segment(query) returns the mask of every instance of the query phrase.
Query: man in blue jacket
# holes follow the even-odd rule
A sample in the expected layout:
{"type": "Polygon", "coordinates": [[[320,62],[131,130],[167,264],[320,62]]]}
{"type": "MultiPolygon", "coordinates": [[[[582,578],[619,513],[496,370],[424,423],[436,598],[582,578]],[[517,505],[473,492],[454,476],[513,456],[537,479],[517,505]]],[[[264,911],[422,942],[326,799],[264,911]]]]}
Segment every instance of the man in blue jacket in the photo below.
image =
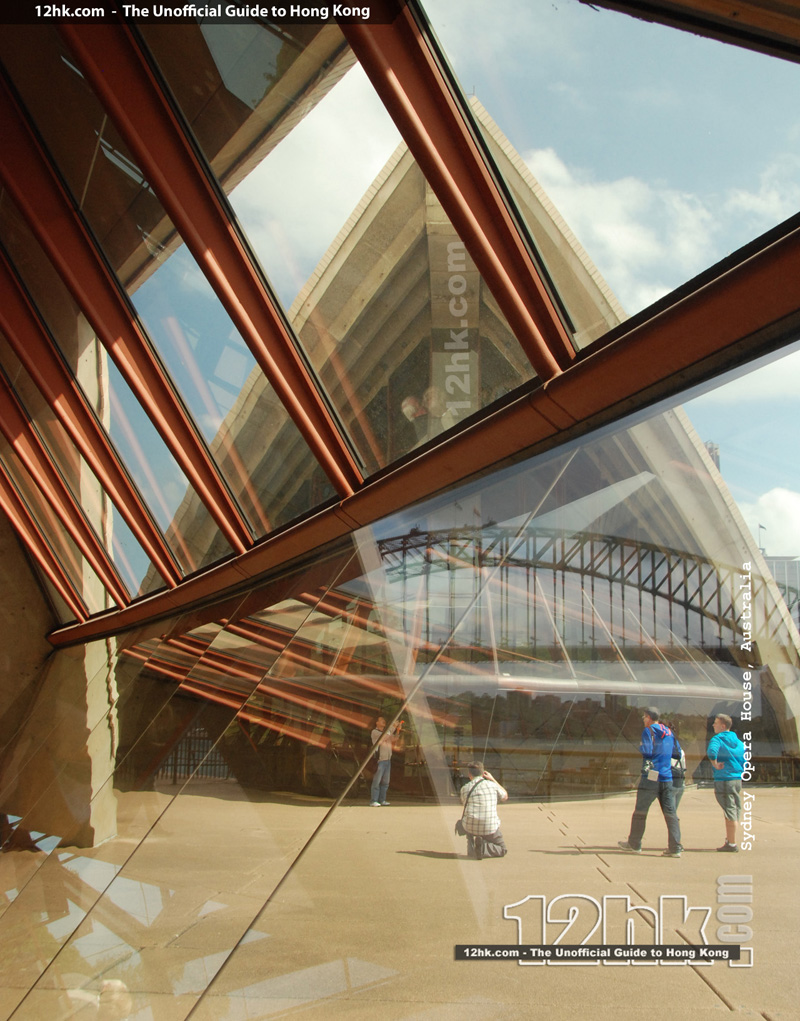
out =
{"type": "Polygon", "coordinates": [[[640,853],[643,834],[645,830],[647,814],[652,803],[658,799],[668,829],[668,846],[662,856],[679,858],[682,851],[680,825],[676,810],[672,776],[672,758],[681,756],[680,746],[669,727],[659,723],[659,712],[653,708],[643,710],[643,729],[640,748],[643,758],[643,763],[628,841],[619,841],[619,846],[624,850],[640,853]]]}
{"type": "Polygon", "coordinates": [[[716,850],[723,852],[738,852],[737,833],[737,825],[741,816],[742,804],[742,775],[744,767],[744,744],[732,730],[732,718],[725,714],[720,714],[715,717],[713,725],[714,734],[709,743],[707,751],[708,757],[714,770],[715,797],[723,811],[725,819],[726,837],[725,843],[716,850]]]}

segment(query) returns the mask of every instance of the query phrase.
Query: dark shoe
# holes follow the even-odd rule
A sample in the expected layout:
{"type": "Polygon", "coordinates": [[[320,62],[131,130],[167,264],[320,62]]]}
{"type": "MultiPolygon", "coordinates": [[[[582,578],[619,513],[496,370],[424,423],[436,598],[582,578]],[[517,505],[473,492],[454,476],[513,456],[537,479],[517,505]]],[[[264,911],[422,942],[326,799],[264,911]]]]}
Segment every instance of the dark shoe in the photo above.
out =
{"type": "Polygon", "coordinates": [[[739,847],[735,844],[731,844],[726,841],[726,843],[716,849],[719,852],[739,852],[739,847]]]}
{"type": "Polygon", "coordinates": [[[641,854],[641,848],[635,848],[628,843],[628,841],[619,841],[618,846],[622,849],[629,852],[637,854],[641,854]]]}

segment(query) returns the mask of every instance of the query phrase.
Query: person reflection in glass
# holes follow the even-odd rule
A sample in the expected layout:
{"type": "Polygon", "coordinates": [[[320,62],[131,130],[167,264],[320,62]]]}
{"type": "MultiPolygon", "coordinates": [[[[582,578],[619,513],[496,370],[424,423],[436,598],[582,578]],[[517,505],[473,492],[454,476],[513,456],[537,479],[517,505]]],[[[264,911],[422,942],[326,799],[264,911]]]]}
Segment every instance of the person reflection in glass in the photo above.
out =
{"type": "Polygon", "coordinates": [[[380,807],[388,805],[387,796],[390,779],[391,763],[393,752],[402,740],[402,734],[403,720],[395,725],[390,732],[386,732],[386,719],[380,715],[371,734],[372,745],[377,745],[374,753],[377,760],[375,773],[371,787],[371,807],[380,807]]]}
{"type": "Polygon", "coordinates": [[[643,763],[628,840],[617,842],[623,850],[640,853],[648,811],[653,802],[658,799],[668,829],[668,847],[662,854],[667,857],[680,858],[682,850],[680,827],[675,805],[675,795],[672,779],[672,758],[680,756],[681,748],[669,727],[659,722],[659,713],[655,708],[644,709],[642,718],[644,725],[640,747],[643,763]]]}

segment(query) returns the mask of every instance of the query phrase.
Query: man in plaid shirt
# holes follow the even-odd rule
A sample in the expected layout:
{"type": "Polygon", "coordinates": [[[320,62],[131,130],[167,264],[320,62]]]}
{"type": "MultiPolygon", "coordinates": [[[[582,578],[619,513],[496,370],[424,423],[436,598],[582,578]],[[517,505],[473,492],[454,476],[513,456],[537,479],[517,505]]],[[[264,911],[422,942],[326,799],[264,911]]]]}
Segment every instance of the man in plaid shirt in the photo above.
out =
{"type": "Polygon", "coordinates": [[[461,801],[465,806],[463,816],[463,826],[467,833],[467,849],[470,856],[480,859],[484,857],[500,857],[506,854],[507,850],[500,828],[500,822],[497,812],[497,800],[505,801],[508,796],[507,792],[484,767],[483,762],[473,762],[466,767],[471,780],[463,786],[460,792],[461,801]]]}

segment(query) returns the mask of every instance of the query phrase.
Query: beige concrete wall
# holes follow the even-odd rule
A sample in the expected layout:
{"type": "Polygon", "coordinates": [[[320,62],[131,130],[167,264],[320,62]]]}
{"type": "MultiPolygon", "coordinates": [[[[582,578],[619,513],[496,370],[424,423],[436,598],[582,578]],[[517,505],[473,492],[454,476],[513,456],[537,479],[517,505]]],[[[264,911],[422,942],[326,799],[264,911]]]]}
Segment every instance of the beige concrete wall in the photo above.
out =
{"type": "Polygon", "coordinates": [[[102,642],[92,646],[60,651],[47,660],[34,698],[2,762],[2,812],[21,817],[19,827],[24,845],[24,831],[36,831],[59,837],[61,845],[88,847],[102,842],[116,833],[116,801],[111,783],[106,783],[112,775],[116,753],[116,723],[114,674],[105,658],[102,642]]]}
{"type": "Polygon", "coordinates": [[[4,636],[0,651],[0,814],[21,817],[17,834],[24,845],[27,831],[39,831],[60,837],[63,843],[90,847],[116,832],[116,803],[110,788],[102,787],[111,772],[116,751],[113,674],[108,669],[110,650],[103,644],[55,653],[45,637],[56,621],[34,572],[7,520],[0,518],[0,614],[4,636]]]}
{"type": "Polygon", "coordinates": [[[0,749],[6,748],[10,739],[20,728],[29,710],[43,666],[52,649],[45,637],[56,621],[40,587],[37,579],[13,529],[4,515],[0,514],[0,619],[2,623],[3,639],[0,645],[0,749]]]}

